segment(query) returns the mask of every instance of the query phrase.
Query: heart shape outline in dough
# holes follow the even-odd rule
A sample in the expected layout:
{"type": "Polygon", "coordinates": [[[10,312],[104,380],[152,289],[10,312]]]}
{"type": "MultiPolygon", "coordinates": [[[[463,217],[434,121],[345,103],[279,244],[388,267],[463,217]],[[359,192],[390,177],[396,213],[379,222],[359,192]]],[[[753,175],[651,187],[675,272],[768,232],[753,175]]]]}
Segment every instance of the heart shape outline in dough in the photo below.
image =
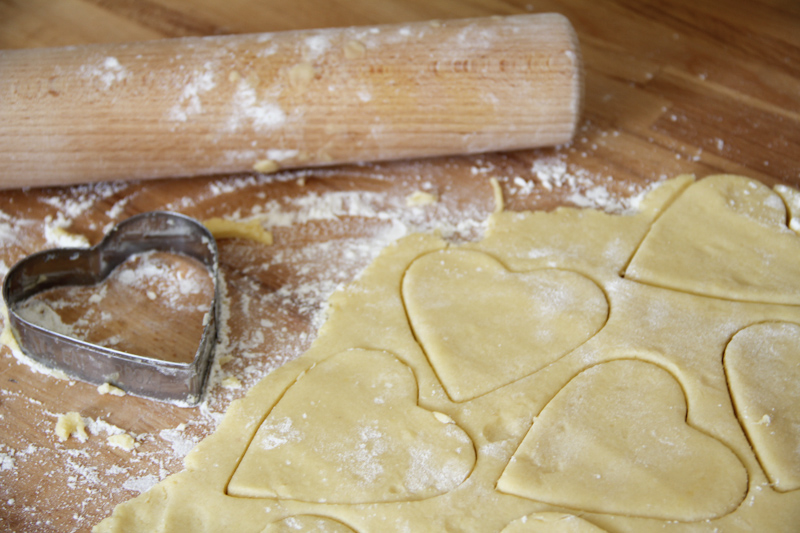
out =
{"type": "Polygon", "coordinates": [[[446,415],[427,410],[418,405],[418,386],[411,368],[394,356],[384,352],[354,349],[324,359],[302,374],[271,409],[248,446],[227,487],[227,495],[245,497],[291,499],[305,501],[349,504],[390,502],[419,500],[449,492],[462,483],[471,473],[476,461],[475,447],[468,435],[446,415]]]}
{"type": "Polygon", "coordinates": [[[774,490],[782,493],[800,489],[800,386],[800,325],[786,322],[766,322],[746,327],[734,335],[725,350],[723,362],[730,392],[739,422],[774,490]]]}
{"type": "Polygon", "coordinates": [[[506,526],[500,533],[607,533],[607,531],[577,516],[558,512],[549,511],[532,513],[515,520],[506,526]]]}
{"type": "Polygon", "coordinates": [[[286,533],[300,531],[310,533],[314,532],[321,533],[357,533],[355,530],[339,521],[328,517],[316,515],[297,515],[291,516],[267,525],[260,533],[286,533]]]}
{"type": "Polygon", "coordinates": [[[795,305],[800,303],[800,237],[788,227],[786,207],[782,198],[762,183],[739,176],[727,175],[714,175],[693,183],[655,221],[629,263],[623,275],[628,279],[663,288],[704,296],[739,301],[795,305]]]}
{"type": "Polygon", "coordinates": [[[720,441],[688,424],[685,392],[673,375],[656,364],[632,359],[623,359],[599,364],[582,372],[567,383],[542,410],[497,482],[497,490],[534,500],[589,512],[688,522],[718,518],[735,510],[744,499],[748,485],[748,472],[733,451],[720,441]]]}
{"type": "Polygon", "coordinates": [[[412,262],[402,281],[402,296],[412,330],[449,397],[457,403],[473,399],[534,373],[564,356],[597,334],[607,322],[609,309],[607,298],[601,288],[589,278],[573,271],[550,268],[521,272],[510,271],[496,259],[482,252],[450,249],[427,254],[412,262]]]}

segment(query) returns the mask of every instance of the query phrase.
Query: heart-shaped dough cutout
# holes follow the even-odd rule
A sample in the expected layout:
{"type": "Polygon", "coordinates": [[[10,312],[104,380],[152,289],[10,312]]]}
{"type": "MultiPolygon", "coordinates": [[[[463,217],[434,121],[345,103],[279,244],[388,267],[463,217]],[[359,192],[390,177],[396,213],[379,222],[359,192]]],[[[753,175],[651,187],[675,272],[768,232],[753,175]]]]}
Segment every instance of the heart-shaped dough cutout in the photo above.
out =
{"type": "Polygon", "coordinates": [[[534,373],[573,350],[598,332],[608,319],[608,305],[604,292],[592,281],[579,273],[556,269],[544,269],[527,272],[511,272],[495,259],[478,251],[446,250],[423,256],[411,264],[404,278],[402,291],[411,326],[448,395],[457,402],[472,399],[534,373]]]}
{"type": "Polygon", "coordinates": [[[229,495],[251,497],[273,497],[306,501],[350,504],[417,500],[445,493],[455,488],[467,478],[475,463],[475,448],[467,434],[447,416],[417,406],[418,388],[412,370],[395,357],[383,352],[360,350],[352,350],[336,355],[312,367],[291,386],[262,423],[229,483],[227,491],[229,495]]]}
{"type": "Polygon", "coordinates": [[[788,228],[786,208],[781,197],[761,183],[738,176],[718,175],[706,178],[691,185],[656,221],[632,259],[625,273],[626,278],[661,287],[707,296],[744,301],[800,305],[800,237],[788,228]]]}
{"type": "Polygon", "coordinates": [[[720,517],[736,509],[745,496],[748,480],[746,469],[732,451],[721,442],[687,425],[685,394],[673,375],[654,364],[632,360],[620,360],[595,366],[573,378],[543,409],[496,485],[503,492],[557,505],[592,512],[683,521],[695,521],[720,517]]]}
{"type": "Polygon", "coordinates": [[[558,512],[540,512],[527,515],[513,521],[500,532],[502,533],[607,533],[606,531],[577,516],[558,512]]]}
{"type": "Polygon", "coordinates": [[[734,336],[725,351],[724,365],[732,397],[739,420],[763,468],[774,488],[782,492],[800,489],[800,401],[800,325],[789,323],[776,322],[758,324],[745,328],[734,336]]]}
{"type": "Polygon", "coordinates": [[[282,520],[269,524],[260,533],[295,533],[299,531],[306,533],[357,533],[353,529],[336,520],[326,517],[310,515],[301,515],[288,517],[282,520]]]}

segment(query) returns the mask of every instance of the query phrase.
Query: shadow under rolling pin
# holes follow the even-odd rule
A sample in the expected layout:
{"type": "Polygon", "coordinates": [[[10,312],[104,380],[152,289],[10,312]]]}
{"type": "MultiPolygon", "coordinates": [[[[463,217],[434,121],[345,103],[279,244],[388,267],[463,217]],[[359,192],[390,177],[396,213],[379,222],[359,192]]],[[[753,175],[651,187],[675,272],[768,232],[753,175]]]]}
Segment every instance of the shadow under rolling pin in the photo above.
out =
{"type": "Polygon", "coordinates": [[[558,14],[538,14],[379,26],[161,40],[127,44],[90,45],[64,48],[0,51],[0,188],[58,185],[109,180],[193,176],[251,171],[270,172],[288,168],[533,148],[569,142],[575,132],[582,105],[583,79],[579,44],[569,20],[558,14]]]}

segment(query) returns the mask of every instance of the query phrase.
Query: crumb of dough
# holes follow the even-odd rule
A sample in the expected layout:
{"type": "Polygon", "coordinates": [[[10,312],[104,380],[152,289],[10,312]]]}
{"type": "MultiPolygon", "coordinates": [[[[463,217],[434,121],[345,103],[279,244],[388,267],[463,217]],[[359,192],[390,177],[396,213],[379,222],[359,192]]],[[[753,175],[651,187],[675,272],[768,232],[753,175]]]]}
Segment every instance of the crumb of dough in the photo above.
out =
{"type": "Polygon", "coordinates": [[[755,424],[760,425],[764,425],[769,426],[771,423],[771,418],[768,414],[764,414],[761,419],[755,424]]]}
{"type": "Polygon", "coordinates": [[[272,173],[277,172],[280,168],[279,164],[273,160],[269,159],[264,159],[256,162],[253,166],[253,170],[262,174],[268,174],[272,173]]]}
{"type": "Polygon", "coordinates": [[[366,56],[366,46],[362,42],[355,40],[351,40],[346,43],[344,47],[344,55],[346,59],[357,59],[362,58],[366,56]]]}
{"type": "Polygon", "coordinates": [[[497,179],[495,178],[490,178],[490,183],[493,190],[495,204],[494,213],[499,213],[504,211],[504,199],[502,189],[497,179]]]}
{"type": "Polygon", "coordinates": [[[234,357],[230,355],[223,355],[218,358],[219,366],[223,366],[228,363],[234,359],[234,357]]]}
{"type": "Polygon", "coordinates": [[[299,91],[304,91],[317,74],[317,71],[311,63],[307,62],[301,62],[291,67],[289,71],[289,80],[292,87],[299,91]]]}
{"type": "Polygon", "coordinates": [[[109,394],[115,396],[124,396],[126,395],[125,391],[109,383],[105,383],[97,387],[98,394],[104,395],[109,394]]]}
{"type": "Polygon", "coordinates": [[[56,435],[61,442],[68,440],[72,435],[81,442],[85,442],[88,438],[85,428],[85,424],[79,413],[73,411],[59,416],[56,424],[55,431],[56,435]]]}
{"type": "Polygon", "coordinates": [[[11,354],[18,362],[26,365],[35,372],[47,375],[57,379],[70,380],[69,376],[61,370],[50,368],[26,356],[18,343],[16,338],[13,333],[10,324],[10,319],[8,315],[8,309],[4,303],[0,301],[0,316],[3,320],[3,327],[0,333],[0,347],[5,346],[11,353],[11,354]]]}
{"type": "Polygon", "coordinates": [[[233,70],[235,71],[231,71],[228,77],[229,81],[233,83],[236,83],[242,79],[241,74],[237,71],[233,70]]]}
{"type": "Polygon", "coordinates": [[[14,353],[21,353],[21,349],[11,329],[10,324],[7,307],[3,304],[2,309],[2,314],[4,321],[4,326],[2,332],[0,335],[0,344],[9,348],[14,353]]]}
{"type": "Polygon", "coordinates": [[[54,243],[61,247],[84,248],[90,247],[90,242],[86,236],[79,234],[70,232],[59,226],[48,226],[45,229],[46,237],[49,241],[54,243]]]}
{"type": "Polygon", "coordinates": [[[254,220],[246,222],[235,221],[214,217],[203,221],[203,223],[216,239],[235,238],[246,239],[268,245],[273,245],[273,237],[270,231],[264,229],[259,222],[254,220]]]}
{"type": "Polygon", "coordinates": [[[406,197],[406,205],[411,207],[416,206],[421,206],[432,205],[438,201],[438,197],[434,194],[422,191],[416,191],[406,197]]]}
{"type": "Polygon", "coordinates": [[[113,447],[121,448],[126,451],[131,451],[138,445],[132,436],[126,433],[117,434],[111,435],[106,439],[107,443],[113,447]]]}
{"type": "Polygon", "coordinates": [[[233,376],[228,376],[221,381],[221,387],[228,389],[238,389],[242,387],[242,383],[237,377],[233,376]]]}
{"type": "Polygon", "coordinates": [[[433,411],[433,414],[436,419],[440,422],[444,424],[450,424],[455,423],[453,419],[449,416],[443,413],[437,411],[433,411]]]}

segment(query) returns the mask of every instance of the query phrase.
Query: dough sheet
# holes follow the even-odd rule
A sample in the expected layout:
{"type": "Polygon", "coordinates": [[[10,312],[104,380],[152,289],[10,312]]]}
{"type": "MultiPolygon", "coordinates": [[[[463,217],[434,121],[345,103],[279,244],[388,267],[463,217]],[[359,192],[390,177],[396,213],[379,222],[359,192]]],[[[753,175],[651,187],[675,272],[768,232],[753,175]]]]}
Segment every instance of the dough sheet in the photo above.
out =
{"type": "Polygon", "coordinates": [[[646,196],[636,214],[618,215],[563,207],[551,212],[496,212],[482,241],[453,246],[434,235],[413,234],[387,247],[357,280],[331,297],[327,319],[308,353],[276,370],[231,406],[217,430],[186,457],[186,468],[121,506],[95,528],[95,532],[394,532],[499,533],[796,532],[800,519],[800,242],[785,198],[792,193],[737,176],[721,175],[698,180],[685,175],[666,182],[646,196]]]}

